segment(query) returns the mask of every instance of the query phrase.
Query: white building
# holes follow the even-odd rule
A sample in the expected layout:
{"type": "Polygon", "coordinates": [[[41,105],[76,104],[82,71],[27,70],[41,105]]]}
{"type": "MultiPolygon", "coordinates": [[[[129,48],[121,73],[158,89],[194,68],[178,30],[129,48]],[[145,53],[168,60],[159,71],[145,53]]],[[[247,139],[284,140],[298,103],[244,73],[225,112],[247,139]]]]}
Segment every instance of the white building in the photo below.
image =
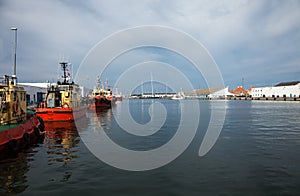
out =
{"type": "Polygon", "coordinates": [[[224,88],[219,90],[211,93],[206,97],[213,99],[217,99],[229,97],[233,97],[235,95],[233,94],[228,91],[228,87],[226,87],[224,88]]]}
{"type": "Polygon", "coordinates": [[[49,83],[18,83],[18,84],[23,86],[26,91],[27,104],[33,104],[38,103],[42,101],[43,101],[44,97],[42,96],[46,93],[47,89],[47,87],[51,84],[49,83]]]}
{"type": "MultiPolygon", "coordinates": [[[[44,101],[44,95],[47,91],[47,89],[50,85],[50,83],[18,83],[18,84],[23,86],[26,91],[27,103],[28,104],[35,104],[44,101]]],[[[87,88],[80,86],[81,92],[82,93],[81,95],[82,97],[86,97],[91,94],[91,90],[87,88]]],[[[55,82],[54,84],[56,84],[55,82]]]]}
{"type": "Polygon", "coordinates": [[[252,88],[250,92],[250,95],[254,98],[268,97],[279,98],[291,97],[292,98],[300,97],[300,81],[297,81],[293,82],[285,82],[277,84],[276,86],[252,88]]]}

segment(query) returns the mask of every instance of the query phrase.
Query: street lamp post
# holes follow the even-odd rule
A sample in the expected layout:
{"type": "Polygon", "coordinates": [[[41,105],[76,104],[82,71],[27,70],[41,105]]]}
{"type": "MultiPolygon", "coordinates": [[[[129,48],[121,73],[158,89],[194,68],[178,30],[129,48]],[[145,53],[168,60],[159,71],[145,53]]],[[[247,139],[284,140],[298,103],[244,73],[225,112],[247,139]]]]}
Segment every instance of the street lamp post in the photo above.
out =
{"type": "Polygon", "coordinates": [[[10,29],[13,31],[15,31],[15,35],[14,46],[14,74],[12,76],[14,83],[15,86],[17,83],[16,68],[16,57],[17,43],[17,28],[14,27],[10,29]]]}

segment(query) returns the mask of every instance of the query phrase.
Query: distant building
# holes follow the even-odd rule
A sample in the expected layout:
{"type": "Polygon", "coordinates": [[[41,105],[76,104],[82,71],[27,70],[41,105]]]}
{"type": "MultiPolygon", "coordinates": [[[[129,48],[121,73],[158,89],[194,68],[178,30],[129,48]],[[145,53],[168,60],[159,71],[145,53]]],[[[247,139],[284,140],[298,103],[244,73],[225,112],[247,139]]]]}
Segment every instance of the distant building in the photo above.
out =
{"type": "Polygon", "coordinates": [[[236,89],[230,90],[230,94],[231,93],[236,97],[248,97],[250,94],[250,90],[247,90],[242,87],[243,86],[238,86],[236,89]]]}
{"type": "MultiPolygon", "coordinates": [[[[34,104],[38,104],[43,101],[44,101],[45,95],[47,91],[47,87],[50,86],[50,83],[18,83],[18,84],[23,86],[26,91],[27,103],[27,105],[34,104]]],[[[91,90],[85,87],[80,86],[81,92],[82,93],[81,96],[83,97],[87,97],[91,94],[91,90]]]]}
{"type": "Polygon", "coordinates": [[[49,83],[18,83],[18,84],[23,86],[26,91],[27,105],[32,104],[37,104],[43,101],[44,99],[44,94],[46,93],[47,89],[47,87],[51,84],[49,83]]]}
{"type": "Polygon", "coordinates": [[[183,93],[185,94],[186,98],[189,98],[194,99],[192,98],[199,99],[216,99],[230,97],[234,95],[228,91],[228,87],[223,87],[221,88],[208,88],[195,90],[188,92],[183,93]]]}
{"type": "Polygon", "coordinates": [[[224,99],[228,97],[232,97],[235,95],[233,94],[232,93],[228,91],[228,87],[224,87],[226,88],[223,88],[217,91],[213,92],[208,95],[208,98],[213,99],[224,99]]]}
{"type": "Polygon", "coordinates": [[[262,98],[266,97],[281,98],[289,97],[292,98],[296,98],[296,97],[300,98],[300,81],[295,81],[293,82],[283,82],[278,84],[274,86],[264,87],[257,87],[251,88],[251,90],[250,95],[254,98],[262,98]]]}

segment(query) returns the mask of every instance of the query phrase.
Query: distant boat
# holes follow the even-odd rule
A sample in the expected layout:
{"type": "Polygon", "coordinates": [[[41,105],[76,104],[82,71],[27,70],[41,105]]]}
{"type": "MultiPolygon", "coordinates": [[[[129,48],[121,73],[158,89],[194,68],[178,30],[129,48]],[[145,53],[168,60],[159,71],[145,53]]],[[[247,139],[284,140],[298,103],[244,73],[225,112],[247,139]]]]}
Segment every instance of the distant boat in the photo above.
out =
{"type": "Polygon", "coordinates": [[[119,102],[123,100],[123,99],[122,95],[118,94],[116,95],[114,95],[114,97],[116,102],[119,101],[119,102]]]}
{"type": "Polygon", "coordinates": [[[92,94],[92,102],[90,105],[90,110],[94,110],[104,108],[110,108],[115,100],[113,99],[113,95],[111,89],[108,88],[108,81],[106,81],[106,88],[101,88],[101,84],[99,76],[97,84],[98,83],[97,87],[93,89],[92,94]]]}
{"type": "Polygon", "coordinates": [[[176,100],[180,100],[185,99],[185,96],[182,90],[182,88],[180,88],[180,92],[172,96],[171,99],[176,100]]]}
{"type": "MultiPolygon", "coordinates": [[[[22,86],[16,84],[16,76],[12,77],[5,75],[4,78],[4,83],[0,83],[0,151],[9,150],[16,151],[22,147],[35,142],[44,137],[44,121],[33,113],[26,110],[26,92],[22,86]],[[14,80],[15,82],[11,81],[14,80]],[[12,78],[12,80],[9,79],[12,78]]],[[[1,154],[1,156],[5,154],[1,154]]]]}
{"type": "Polygon", "coordinates": [[[170,99],[175,100],[180,100],[185,99],[183,96],[175,95],[170,99]]]}
{"type": "Polygon", "coordinates": [[[69,63],[65,62],[61,62],[60,64],[63,71],[63,82],[58,81],[56,84],[53,84],[48,87],[45,99],[39,106],[36,110],[37,115],[42,118],[45,122],[58,121],[73,121],[76,119],[86,116],[87,105],[81,96],[81,89],[78,84],[70,81],[70,74],[68,70],[69,63]]]}
{"type": "Polygon", "coordinates": [[[123,98],[121,94],[117,91],[117,90],[116,88],[116,92],[113,96],[113,100],[114,98],[116,102],[119,102],[123,100],[123,98]]]}

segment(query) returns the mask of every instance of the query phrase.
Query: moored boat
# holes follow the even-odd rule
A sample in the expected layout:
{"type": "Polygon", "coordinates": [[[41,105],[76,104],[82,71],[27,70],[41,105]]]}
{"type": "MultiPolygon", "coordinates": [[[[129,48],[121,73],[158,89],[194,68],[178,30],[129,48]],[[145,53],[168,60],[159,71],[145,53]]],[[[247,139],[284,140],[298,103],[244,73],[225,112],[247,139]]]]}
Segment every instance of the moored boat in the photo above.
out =
{"type": "Polygon", "coordinates": [[[113,96],[113,100],[114,98],[116,102],[121,102],[123,99],[123,97],[121,93],[120,94],[116,88],[116,91],[113,96]]]}
{"type": "Polygon", "coordinates": [[[117,102],[121,102],[123,99],[122,95],[118,94],[114,96],[114,97],[116,101],[117,102]]]}
{"type": "Polygon", "coordinates": [[[183,91],[182,92],[182,88],[180,88],[180,92],[172,96],[171,99],[176,100],[180,100],[185,99],[185,95],[183,91]]]}
{"type": "Polygon", "coordinates": [[[33,143],[44,138],[44,123],[42,119],[33,114],[27,113],[26,104],[26,92],[22,86],[16,84],[16,76],[11,77],[6,75],[4,77],[4,82],[0,84],[0,151],[4,150],[17,151],[21,148],[33,143]]]}
{"type": "Polygon", "coordinates": [[[48,88],[46,93],[44,102],[42,102],[36,110],[37,115],[42,118],[45,122],[58,121],[73,121],[80,118],[85,116],[86,112],[87,106],[81,95],[81,89],[79,85],[70,80],[69,76],[70,76],[68,69],[69,64],[66,62],[62,62],[60,63],[63,73],[63,82],[59,81],[55,84],[51,84],[48,88]]]}
{"type": "Polygon", "coordinates": [[[100,78],[98,78],[98,83],[97,87],[93,89],[92,94],[92,102],[90,105],[90,110],[95,110],[103,108],[110,108],[112,105],[114,101],[113,96],[111,89],[108,88],[108,82],[106,82],[106,88],[101,88],[101,85],[100,78]]]}

